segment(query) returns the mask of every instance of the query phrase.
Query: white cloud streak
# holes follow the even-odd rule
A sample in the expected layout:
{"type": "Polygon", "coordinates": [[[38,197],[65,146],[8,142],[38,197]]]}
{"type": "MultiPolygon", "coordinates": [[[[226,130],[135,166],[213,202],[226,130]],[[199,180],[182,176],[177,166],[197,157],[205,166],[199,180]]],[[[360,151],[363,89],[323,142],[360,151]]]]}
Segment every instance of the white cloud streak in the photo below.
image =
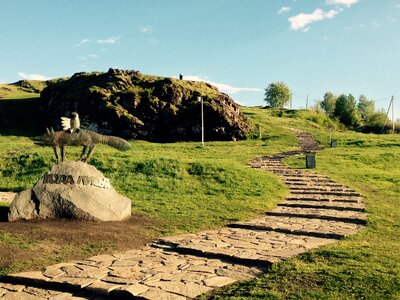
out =
{"type": "Polygon", "coordinates": [[[114,36],[115,37],[111,37],[103,39],[99,39],[95,40],[89,39],[86,38],[81,40],[76,46],[81,46],[87,44],[115,44],[119,43],[120,39],[120,37],[114,36]]]}
{"type": "Polygon", "coordinates": [[[79,45],[83,45],[87,43],[90,43],[92,41],[89,39],[85,39],[81,40],[78,44],[79,45]]]}
{"type": "Polygon", "coordinates": [[[306,32],[310,29],[308,26],[309,24],[327,19],[331,19],[336,16],[339,12],[336,10],[331,10],[327,12],[326,12],[321,9],[316,9],[313,13],[309,14],[303,13],[301,13],[288,19],[290,23],[290,28],[295,31],[300,30],[306,32]]]}
{"type": "Polygon", "coordinates": [[[200,81],[208,83],[216,87],[222,92],[229,94],[234,94],[240,92],[257,92],[262,91],[262,89],[256,88],[250,88],[244,87],[246,88],[234,87],[232,86],[227,84],[214,82],[200,76],[194,75],[186,75],[182,78],[185,80],[200,81]]]}
{"type": "Polygon", "coordinates": [[[327,0],[326,3],[330,5],[343,5],[349,7],[359,2],[359,0],[327,0]]]}
{"type": "Polygon", "coordinates": [[[114,44],[119,43],[120,38],[118,37],[111,37],[109,38],[96,40],[95,43],[102,44],[114,44]]]}
{"type": "Polygon", "coordinates": [[[50,79],[50,78],[40,74],[30,74],[23,72],[19,72],[17,73],[22,79],[27,80],[38,80],[45,81],[50,79]]]}
{"type": "Polygon", "coordinates": [[[151,33],[153,30],[153,28],[148,26],[145,26],[140,28],[140,32],[144,34],[149,33],[151,33]]]}
{"type": "Polygon", "coordinates": [[[278,14],[284,14],[290,11],[292,9],[290,7],[286,7],[284,6],[283,8],[282,6],[278,12],[278,14]]]}

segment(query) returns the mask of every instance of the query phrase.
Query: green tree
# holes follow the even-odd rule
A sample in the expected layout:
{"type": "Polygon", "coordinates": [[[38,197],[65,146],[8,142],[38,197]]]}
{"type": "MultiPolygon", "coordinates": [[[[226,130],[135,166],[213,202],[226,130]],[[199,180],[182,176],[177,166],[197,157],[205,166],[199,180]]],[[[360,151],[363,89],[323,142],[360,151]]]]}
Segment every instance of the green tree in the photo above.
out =
{"type": "Polygon", "coordinates": [[[347,96],[342,94],[337,98],[335,106],[334,115],[334,116],[338,118],[341,123],[348,126],[358,126],[360,121],[361,117],[356,105],[356,101],[354,97],[350,94],[347,96]]]}
{"type": "Polygon", "coordinates": [[[283,82],[274,82],[269,85],[266,89],[265,96],[266,96],[264,100],[271,106],[269,107],[277,108],[281,108],[285,105],[289,104],[292,98],[292,94],[288,86],[283,82]]]}
{"type": "MultiPolygon", "coordinates": [[[[385,112],[379,111],[381,112],[374,112],[365,123],[363,127],[364,131],[368,132],[381,133],[387,117],[385,112]]],[[[386,130],[388,130],[388,125],[386,125],[386,130]]]]}
{"type": "Polygon", "coordinates": [[[364,122],[368,122],[368,121],[370,118],[375,112],[375,105],[373,100],[368,100],[366,96],[362,95],[360,95],[359,100],[357,106],[359,111],[361,115],[361,117],[364,122]]]}
{"type": "Polygon", "coordinates": [[[321,106],[322,108],[329,117],[333,117],[334,115],[336,102],[338,97],[332,93],[330,92],[326,92],[322,101],[321,102],[321,106]]]}

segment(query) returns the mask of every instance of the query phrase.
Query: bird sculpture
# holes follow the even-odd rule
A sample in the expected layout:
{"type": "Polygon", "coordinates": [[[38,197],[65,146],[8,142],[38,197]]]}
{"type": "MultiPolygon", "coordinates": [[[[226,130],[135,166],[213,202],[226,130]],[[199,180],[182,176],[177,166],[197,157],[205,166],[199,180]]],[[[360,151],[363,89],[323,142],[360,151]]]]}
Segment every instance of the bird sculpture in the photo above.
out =
{"type": "Polygon", "coordinates": [[[71,113],[71,118],[63,117],[61,117],[61,124],[63,128],[64,131],[71,133],[78,132],[80,127],[80,122],[78,113],[74,112],[71,113]]]}

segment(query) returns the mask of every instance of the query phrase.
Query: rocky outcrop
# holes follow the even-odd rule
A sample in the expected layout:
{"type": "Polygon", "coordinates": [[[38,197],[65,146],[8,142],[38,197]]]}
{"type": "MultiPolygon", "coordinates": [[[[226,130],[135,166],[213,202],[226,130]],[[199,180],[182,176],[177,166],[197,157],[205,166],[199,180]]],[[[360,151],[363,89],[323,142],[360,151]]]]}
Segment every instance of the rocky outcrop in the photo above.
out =
{"type": "Polygon", "coordinates": [[[131,214],[131,201],[127,198],[117,193],[106,178],[94,167],[82,162],[67,161],[54,165],[48,173],[43,176],[33,188],[21,192],[16,195],[10,207],[8,217],[9,221],[39,219],[45,219],[60,218],[86,220],[101,221],[119,221],[128,218],[131,214]]]}
{"type": "Polygon", "coordinates": [[[49,120],[49,125],[57,128],[61,116],[67,115],[71,112],[77,111],[81,118],[81,123],[88,128],[100,133],[109,134],[130,138],[136,138],[153,141],[180,141],[199,140],[201,128],[200,104],[197,99],[200,95],[204,100],[205,134],[207,140],[222,140],[243,139],[251,129],[246,117],[240,112],[239,106],[227,95],[219,92],[217,88],[205,83],[145,75],[137,71],[128,71],[111,69],[106,73],[77,73],[68,79],[48,83],[48,87],[41,92],[41,108],[46,114],[49,120]]]}

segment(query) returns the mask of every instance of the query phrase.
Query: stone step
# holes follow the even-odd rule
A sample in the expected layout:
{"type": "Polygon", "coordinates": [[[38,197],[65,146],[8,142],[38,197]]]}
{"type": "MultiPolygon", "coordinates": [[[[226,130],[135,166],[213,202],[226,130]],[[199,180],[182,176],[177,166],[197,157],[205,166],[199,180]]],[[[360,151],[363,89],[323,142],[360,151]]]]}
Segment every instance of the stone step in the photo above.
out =
{"type": "Polygon", "coordinates": [[[290,186],[289,188],[292,193],[297,193],[298,191],[303,192],[301,191],[314,192],[331,192],[350,193],[356,193],[355,189],[350,189],[345,187],[329,186],[290,186]]]}
{"type": "MultiPolygon", "coordinates": [[[[292,169],[288,168],[289,169],[285,169],[283,173],[287,173],[287,177],[292,177],[308,179],[327,179],[327,177],[322,175],[320,175],[313,173],[302,171],[296,171],[292,169]]],[[[279,172],[279,169],[276,170],[279,172]]]]}
{"type": "Polygon", "coordinates": [[[311,207],[312,208],[306,207],[294,207],[282,206],[278,206],[267,213],[278,213],[297,214],[301,214],[315,216],[315,215],[322,216],[342,218],[349,219],[363,220],[367,220],[367,213],[357,210],[348,210],[328,208],[327,209],[320,207],[315,207],[317,208],[311,207]]]}
{"type": "Polygon", "coordinates": [[[318,208],[329,209],[340,210],[357,211],[364,212],[365,210],[365,205],[362,203],[353,203],[345,202],[347,203],[339,202],[327,202],[323,201],[319,202],[315,201],[285,201],[280,203],[279,202],[278,206],[292,207],[307,208],[318,208]]]}
{"type": "Polygon", "coordinates": [[[261,266],[269,266],[273,263],[280,261],[318,247],[335,242],[337,240],[332,238],[309,236],[304,236],[288,233],[271,231],[253,230],[238,228],[224,228],[219,230],[207,231],[188,236],[164,238],[158,240],[157,244],[166,245],[178,252],[188,254],[192,253],[199,256],[211,257],[224,259],[228,258],[232,261],[236,260],[240,263],[244,262],[261,266]]]}
{"type": "Polygon", "coordinates": [[[361,196],[359,193],[355,192],[345,192],[327,191],[322,191],[314,190],[316,191],[310,190],[297,190],[290,193],[294,196],[301,195],[312,195],[331,196],[357,196],[357,197],[361,196]]]}
{"type": "Polygon", "coordinates": [[[348,188],[345,185],[333,182],[316,182],[298,181],[293,181],[285,180],[285,184],[291,187],[291,186],[302,187],[300,186],[315,187],[323,186],[332,187],[337,187],[348,188]]]}
{"type": "Polygon", "coordinates": [[[296,218],[300,218],[319,219],[331,221],[338,221],[347,223],[360,224],[365,225],[367,220],[366,214],[362,212],[352,211],[338,211],[327,209],[302,208],[284,207],[278,207],[273,210],[266,213],[266,215],[270,216],[289,217],[296,218]]]}
{"type": "Polygon", "coordinates": [[[360,229],[364,227],[363,225],[338,221],[333,221],[321,219],[300,218],[296,216],[296,218],[284,216],[268,216],[263,217],[244,222],[240,222],[228,225],[229,227],[238,228],[280,232],[306,236],[322,237],[336,239],[340,239],[353,234],[357,233],[360,229]]]}
{"type": "Polygon", "coordinates": [[[316,177],[312,178],[301,177],[293,176],[285,176],[284,180],[287,181],[307,182],[327,182],[333,183],[333,181],[325,177],[315,178],[316,177]]]}
{"type": "Polygon", "coordinates": [[[358,203],[362,202],[362,198],[361,197],[353,196],[347,196],[343,197],[335,196],[329,196],[309,195],[304,195],[298,194],[300,195],[294,195],[286,197],[286,200],[291,201],[301,201],[330,202],[343,202],[358,203]]]}

